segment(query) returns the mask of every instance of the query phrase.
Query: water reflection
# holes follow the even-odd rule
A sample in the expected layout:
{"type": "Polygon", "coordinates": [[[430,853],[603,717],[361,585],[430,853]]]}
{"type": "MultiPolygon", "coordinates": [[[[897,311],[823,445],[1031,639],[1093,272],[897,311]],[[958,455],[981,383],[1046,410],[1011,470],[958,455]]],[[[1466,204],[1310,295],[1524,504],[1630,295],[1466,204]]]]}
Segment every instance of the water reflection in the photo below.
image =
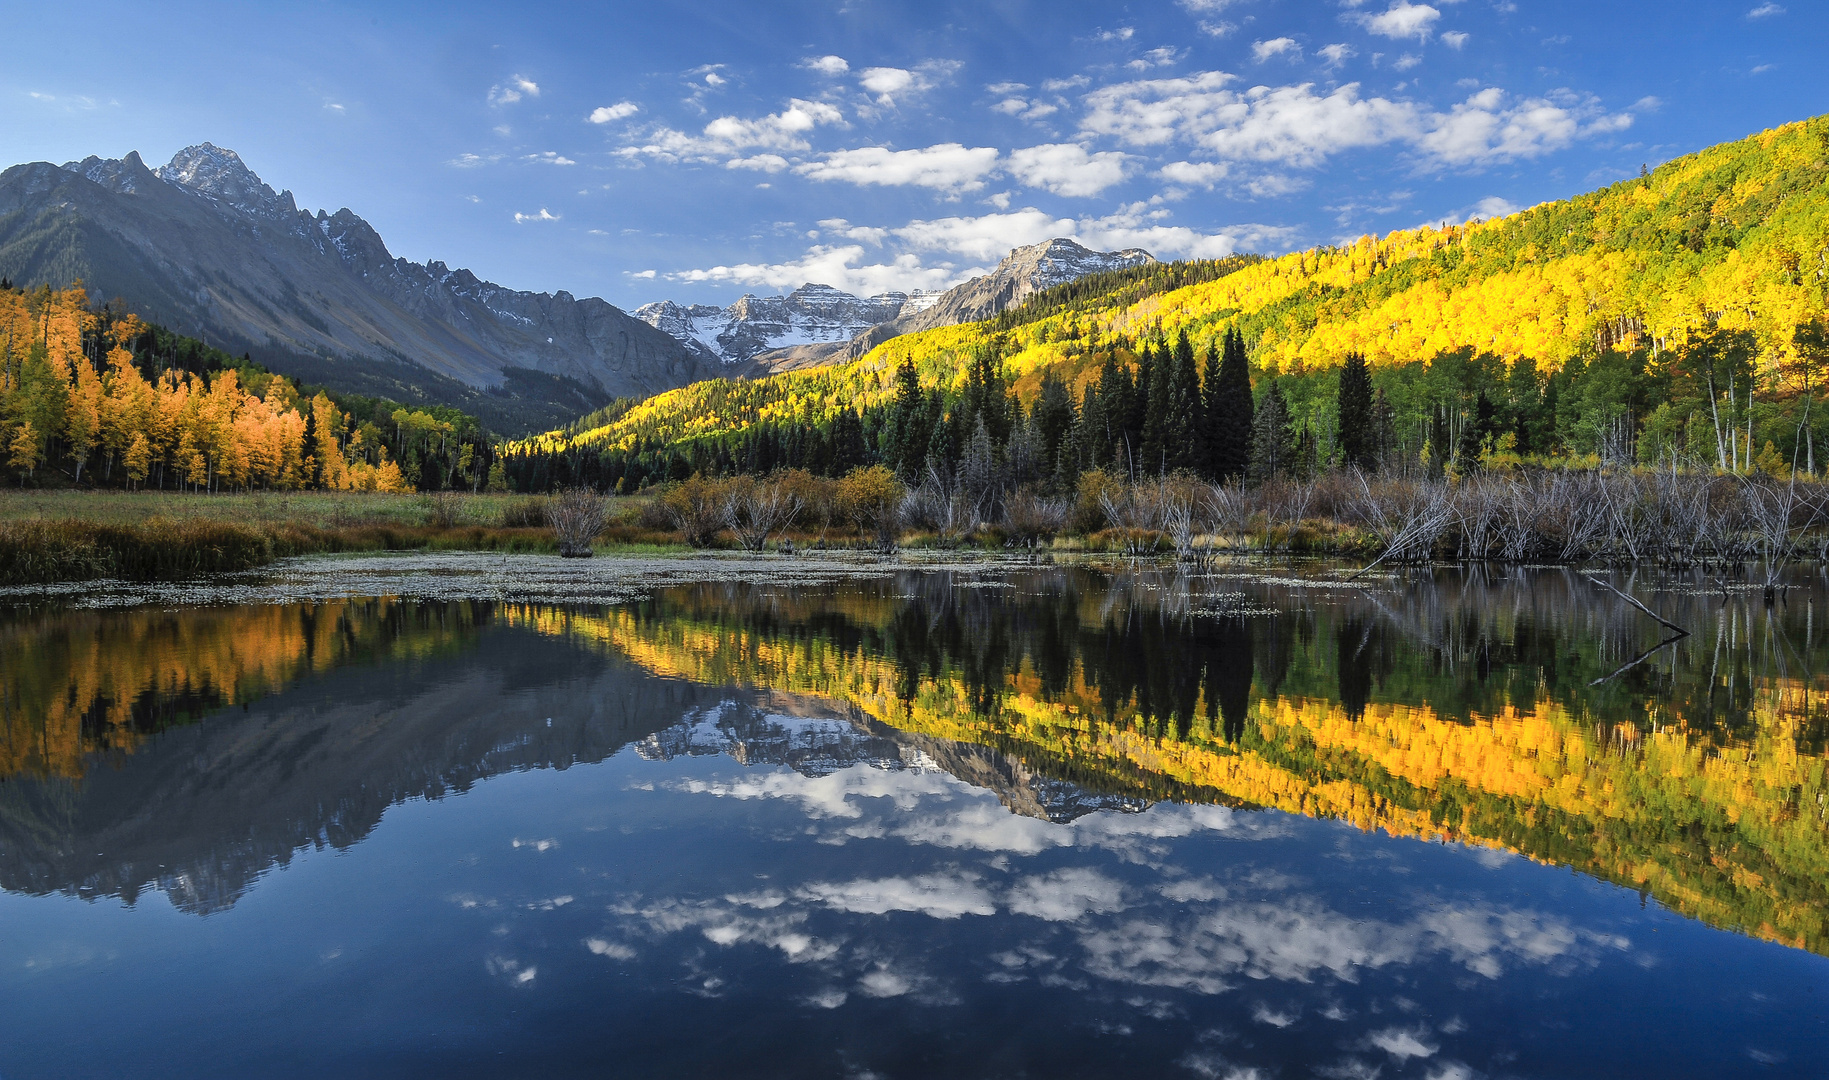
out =
{"type": "Polygon", "coordinates": [[[1,626],[0,920],[0,1069],[7,1075],[313,1075],[399,1071],[435,1075],[1271,1075],[1359,1076],[1819,1074],[1824,1066],[1825,777],[1814,591],[1774,610],[1717,595],[1662,594],[1659,606],[1696,635],[1609,679],[1659,638],[1654,625],[1576,578],[1427,576],[1371,591],[1233,578],[1025,569],[972,576],[907,574],[825,588],[698,584],[607,609],[368,601],[287,607],[25,614],[1,626]],[[157,921],[149,887],[197,918],[157,921]],[[137,906],[57,903],[57,894],[137,906]]]}
{"type": "MultiPolygon", "coordinates": [[[[499,769],[600,760],[631,738],[673,722],[677,703],[733,686],[810,697],[814,709],[841,704],[861,746],[918,745],[957,775],[1002,792],[1012,810],[1044,818],[1161,800],[1282,809],[1400,835],[1488,844],[1627,884],[1693,917],[1821,953],[1829,944],[1829,846],[1824,827],[1826,700],[1813,590],[1778,609],[1699,591],[1668,591],[1659,602],[1697,633],[1612,679],[1615,669],[1658,640],[1657,626],[1570,573],[1422,576],[1371,591],[1218,576],[1050,571],[974,577],[920,573],[823,590],[723,583],[672,588],[643,603],[590,611],[492,604],[409,605],[376,600],[321,605],[29,615],[0,624],[0,755],[9,832],[28,839],[0,856],[7,887],[134,894],[143,866],[65,868],[28,851],[84,850],[95,806],[132,776],[172,777],[168,756],[231,785],[267,783],[260,768],[295,745],[309,766],[394,754],[354,809],[341,793],[301,792],[301,801],[332,808],[277,830],[231,884],[202,891],[207,910],[296,846],[359,840],[388,803],[456,788],[499,769]],[[670,688],[640,721],[624,715],[612,734],[591,728],[543,756],[503,752],[514,744],[553,744],[548,727],[526,732],[527,716],[468,717],[464,699],[415,689],[377,725],[373,705],[419,665],[445,657],[465,680],[555,688],[576,665],[575,648],[615,658],[670,688]],[[334,668],[338,709],[280,715],[257,738],[246,725],[221,729],[227,757],[189,745],[217,738],[214,728],[151,750],[147,738],[334,668]]],[[[575,727],[607,688],[569,688],[554,722],[575,727]]],[[[348,786],[344,775],[307,782],[348,786]]]]}

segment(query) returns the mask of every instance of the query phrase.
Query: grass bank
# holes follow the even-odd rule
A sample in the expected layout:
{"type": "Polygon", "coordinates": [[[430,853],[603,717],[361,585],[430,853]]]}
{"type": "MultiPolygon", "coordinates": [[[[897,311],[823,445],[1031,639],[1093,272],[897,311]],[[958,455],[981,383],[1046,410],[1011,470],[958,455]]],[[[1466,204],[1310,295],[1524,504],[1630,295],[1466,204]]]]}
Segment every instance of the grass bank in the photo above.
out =
{"type": "MultiPolygon", "coordinates": [[[[223,495],[56,491],[0,493],[0,587],[113,578],[132,580],[174,580],[206,574],[253,569],[289,556],[368,551],[463,550],[551,553],[557,550],[544,520],[544,500],[504,495],[394,495],[351,493],[310,493],[223,495]]],[[[625,536],[606,536],[606,543],[667,543],[671,538],[624,527],[625,536]]]]}

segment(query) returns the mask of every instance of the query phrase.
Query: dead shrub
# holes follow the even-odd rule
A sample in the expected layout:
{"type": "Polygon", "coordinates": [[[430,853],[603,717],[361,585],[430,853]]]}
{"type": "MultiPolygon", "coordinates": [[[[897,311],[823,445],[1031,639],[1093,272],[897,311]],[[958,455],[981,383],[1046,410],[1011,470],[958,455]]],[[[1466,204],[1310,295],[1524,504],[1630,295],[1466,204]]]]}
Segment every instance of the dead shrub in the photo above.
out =
{"type": "Polygon", "coordinates": [[[548,522],[555,535],[560,556],[571,558],[590,557],[593,553],[592,544],[605,525],[605,510],[602,497],[587,488],[574,488],[562,492],[549,503],[547,510],[548,522]]]}

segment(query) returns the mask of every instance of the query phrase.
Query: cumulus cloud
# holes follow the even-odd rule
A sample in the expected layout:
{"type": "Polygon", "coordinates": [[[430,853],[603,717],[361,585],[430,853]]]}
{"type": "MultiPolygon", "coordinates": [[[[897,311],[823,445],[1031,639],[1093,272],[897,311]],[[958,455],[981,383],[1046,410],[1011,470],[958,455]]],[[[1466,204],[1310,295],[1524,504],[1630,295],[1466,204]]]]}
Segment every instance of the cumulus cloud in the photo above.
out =
{"type": "Polygon", "coordinates": [[[588,122],[595,124],[605,124],[631,116],[639,111],[639,106],[632,102],[626,100],[607,106],[601,106],[593,110],[588,117],[588,122]]]}
{"type": "Polygon", "coordinates": [[[1358,53],[1348,45],[1341,42],[1324,46],[1316,51],[1327,63],[1327,67],[1337,67],[1358,53]]]}
{"type": "Polygon", "coordinates": [[[1470,38],[1468,33],[1461,31],[1449,31],[1440,35],[1442,41],[1449,46],[1457,50],[1462,49],[1470,38]]]}
{"type": "Polygon", "coordinates": [[[845,58],[835,55],[826,55],[819,57],[810,57],[800,62],[803,68],[817,72],[824,75],[835,77],[848,73],[851,67],[845,58]]]}
{"type": "Polygon", "coordinates": [[[1426,40],[1442,14],[1438,9],[1427,4],[1414,4],[1406,0],[1398,0],[1382,13],[1355,13],[1346,17],[1373,34],[1397,40],[1426,40]]]}
{"type": "MultiPolygon", "coordinates": [[[[1178,78],[1131,81],[1104,87],[1088,95],[1082,131],[1140,147],[1180,143],[1195,145],[1220,160],[1275,164],[1288,168],[1316,168],[1337,152],[1406,143],[1442,164],[1465,167],[1529,158],[1566,146],[1573,140],[1625,130],[1632,122],[1631,112],[1608,114],[1596,98],[1564,90],[1511,104],[1501,89],[1482,90],[1444,114],[1407,100],[1360,96],[1359,83],[1348,83],[1321,94],[1312,83],[1233,90],[1234,76],[1221,72],[1205,72],[1178,78]]],[[[1178,182],[1192,182],[1197,176],[1185,163],[1174,167],[1178,182]]],[[[1197,178],[1210,184],[1217,169],[1197,178]]]]}
{"type": "Polygon", "coordinates": [[[1089,913],[1110,914],[1123,908],[1123,889],[1119,882],[1091,869],[1071,868],[1023,879],[1008,893],[1007,904],[1012,912],[1055,922],[1076,921],[1089,913]]]}
{"type": "Polygon", "coordinates": [[[1299,58],[1302,51],[1300,45],[1291,37],[1279,37],[1267,40],[1255,42],[1252,47],[1253,58],[1260,64],[1277,57],[1299,58]]]}
{"type": "Polygon", "coordinates": [[[714,119],[695,135],[662,126],[644,132],[616,153],[627,158],[649,157],[668,162],[717,160],[737,155],[746,150],[799,151],[810,149],[807,134],[820,126],[844,124],[844,117],[837,108],[827,103],[795,98],[782,111],[757,118],[722,116],[714,119]]]}
{"type": "Polygon", "coordinates": [[[861,914],[883,914],[891,912],[916,912],[938,919],[956,919],[968,914],[988,915],[995,914],[996,906],[990,893],[972,876],[956,874],[929,874],[913,876],[808,885],[799,891],[799,896],[837,910],[861,914]]]}
{"type": "Polygon", "coordinates": [[[1138,71],[1145,71],[1155,67],[1170,66],[1179,61],[1181,55],[1180,51],[1172,47],[1164,46],[1147,51],[1143,55],[1128,62],[1125,66],[1138,71]]]}
{"type": "MultiPolygon", "coordinates": [[[[541,208],[537,213],[530,213],[515,212],[514,217],[515,223],[520,224],[532,222],[544,222],[561,220],[560,215],[553,214],[545,208],[541,208]]],[[[537,850],[546,850],[545,846],[540,848],[537,844],[550,843],[548,840],[535,843],[537,850]]],[[[520,847],[523,843],[517,840],[515,846],[520,847]]]]}
{"type": "Polygon", "coordinates": [[[505,81],[492,87],[488,95],[488,102],[498,106],[519,102],[525,97],[539,97],[540,87],[532,80],[517,74],[505,81]]]}
{"type": "Polygon", "coordinates": [[[1785,14],[1787,9],[1779,4],[1768,2],[1753,8],[1746,13],[1746,19],[1762,19],[1785,14]]]}
{"type": "Polygon", "coordinates": [[[565,166],[576,165],[577,161],[565,157],[557,152],[549,151],[525,155],[523,159],[531,162],[565,166]]]}
{"type": "Polygon", "coordinates": [[[1090,153],[1077,143],[1043,145],[1012,151],[1007,166],[1011,174],[1029,187],[1043,189],[1058,195],[1073,197],[1093,197],[1124,179],[1127,155],[1119,152],[1090,153]]]}
{"type": "Polygon", "coordinates": [[[1448,114],[1431,117],[1430,128],[1417,140],[1420,148],[1448,165],[1473,166],[1534,158],[1565,147],[1577,139],[1620,132],[1630,127],[1635,117],[1629,112],[1607,114],[1596,98],[1563,91],[1510,103],[1504,90],[1490,88],[1478,92],[1452,108],[1448,114]]]}
{"type": "Polygon", "coordinates": [[[997,168],[1000,153],[992,147],[970,148],[958,143],[946,143],[923,148],[893,151],[880,147],[867,147],[838,151],[797,167],[795,172],[817,182],[841,181],[863,186],[919,186],[952,193],[978,190],[983,187],[985,177],[997,168]]]}
{"type": "Polygon", "coordinates": [[[864,90],[875,96],[877,104],[887,107],[932,89],[958,70],[960,64],[953,61],[927,61],[911,69],[891,67],[870,67],[859,73],[858,82],[864,90]]]}

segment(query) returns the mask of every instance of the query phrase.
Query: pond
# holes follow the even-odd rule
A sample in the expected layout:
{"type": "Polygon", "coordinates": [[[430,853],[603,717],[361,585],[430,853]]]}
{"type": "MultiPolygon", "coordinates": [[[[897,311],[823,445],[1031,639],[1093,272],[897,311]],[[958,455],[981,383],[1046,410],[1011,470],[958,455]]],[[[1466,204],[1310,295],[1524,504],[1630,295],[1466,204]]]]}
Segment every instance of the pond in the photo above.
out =
{"type": "Polygon", "coordinates": [[[356,590],[328,588],[325,564],[174,598],[124,588],[16,604],[0,627],[0,1077],[642,1076],[921,1077],[1708,1077],[1829,1075],[1829,693],[1828,586],[1801,573],[1777,603],[1698,580],[1611,579],[1689,633],[1681,637],[1572,570],[1414,570],[1347,586],[1320,569],[1055,566],[985,562],[596,566],[607,586],[564,604],[528,584],[579,572],[552,559],[499,564],[481,585],[446,565],[376,561],[332,567],[356,590]]]}

